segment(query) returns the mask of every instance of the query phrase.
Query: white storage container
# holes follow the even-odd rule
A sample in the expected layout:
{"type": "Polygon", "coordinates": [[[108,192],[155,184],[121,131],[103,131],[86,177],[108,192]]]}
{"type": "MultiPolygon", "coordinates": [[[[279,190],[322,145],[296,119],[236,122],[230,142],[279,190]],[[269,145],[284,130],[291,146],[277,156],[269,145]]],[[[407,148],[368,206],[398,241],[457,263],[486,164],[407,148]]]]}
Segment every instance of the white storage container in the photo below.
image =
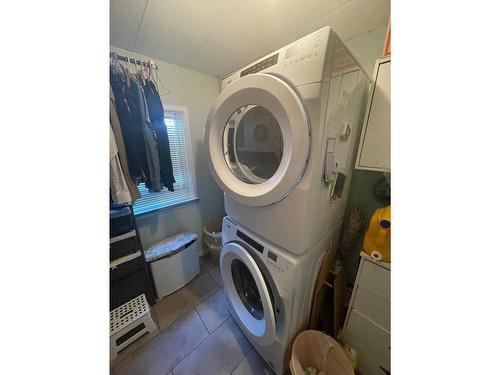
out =
{"type": "Polygon", "coordinates": [[[192,280],[199,272],[198,250],[196,245],[197,235],[192,233],[180,233],[160,242],[154,245],[144,252],[146,260],[150,265],[152,275],[158,298],[161,298],[174,292],[192,280]]]}

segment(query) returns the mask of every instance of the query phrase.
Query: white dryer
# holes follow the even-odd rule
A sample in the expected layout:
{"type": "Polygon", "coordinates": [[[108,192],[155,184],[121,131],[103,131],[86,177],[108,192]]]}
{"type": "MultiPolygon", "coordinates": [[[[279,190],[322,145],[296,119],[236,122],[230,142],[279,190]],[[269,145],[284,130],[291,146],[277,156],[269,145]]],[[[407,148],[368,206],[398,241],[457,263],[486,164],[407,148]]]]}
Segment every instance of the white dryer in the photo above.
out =
{"type": "Polygon", "coordinates": [[[309,251],[327,232],[341,221],[346,203],[358,138],[365,106],[369,78],[330,27],[325,27],[232,73],[221,82],[222,92],[216,99],[207,118],[205,134],[206,147],[209,153],[209,165],[214,178],[225,194],[225,210],[231,218],[278,246],[299,255],[309,251]],[[327,187],[324,183],[325,168],[333,178],[332,186],[327,187]]]}
{"type": "Polygon", "coordinates": [[[324,251],[332,237],[338,239],[340,227],[334,228],[310,251],[298,257],[272,244],[261,237],[240,226],[228,217],[223,219],[223,232],[222,236],[223,246],[220,257],[220,266],[226,299],[232,316],[259,354],[274,371],[280,375],[288,368],[291,344],[297,333],[307,327],[313,289],[324,251]]]}

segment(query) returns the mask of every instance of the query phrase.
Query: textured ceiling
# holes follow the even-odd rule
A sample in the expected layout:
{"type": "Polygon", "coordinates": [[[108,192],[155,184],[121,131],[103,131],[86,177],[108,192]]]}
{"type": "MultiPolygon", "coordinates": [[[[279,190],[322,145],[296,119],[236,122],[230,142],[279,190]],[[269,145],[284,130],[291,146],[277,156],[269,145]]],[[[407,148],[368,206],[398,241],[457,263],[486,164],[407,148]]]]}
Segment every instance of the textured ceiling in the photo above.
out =
{"type": "Polygon", "coordinates": [[[331,25],[344,41],[387,24],[390,11],[390,0],[133,0],[111,0],[111,32],[110,39],[112,45],[218,77],[222,76],[255,59],[326,25],[331,25]]]}

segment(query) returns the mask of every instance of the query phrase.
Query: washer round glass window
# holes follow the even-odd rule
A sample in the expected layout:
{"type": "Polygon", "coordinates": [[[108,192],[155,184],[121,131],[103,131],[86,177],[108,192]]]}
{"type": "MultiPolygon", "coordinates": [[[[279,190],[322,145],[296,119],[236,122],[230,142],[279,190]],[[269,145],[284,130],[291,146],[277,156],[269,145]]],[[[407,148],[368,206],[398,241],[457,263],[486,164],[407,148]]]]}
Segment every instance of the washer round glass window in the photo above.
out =
{"type": "Polygon", "coordinates": [[[227,122],[224,131],[223,140],[223,144],[225,159],[228,166],[236,177],[245,182],[252,184],[257,184],[265,182],[275,174],[281,162],[283,151],[283,138],[279,123],[271,112],[262,106],[256,105],[245,105],[236,110],[231,116],[227,122]]]}
{"type": "Polygon", "coordinates": [[[264,315],[264,311],[261,298],[255,281],[251,273],[245,264],[239,260],[232,260],[231,267],[231,273],[236,290],[242,302],[245,307],[255,319],[262,320],[264,315]]]}

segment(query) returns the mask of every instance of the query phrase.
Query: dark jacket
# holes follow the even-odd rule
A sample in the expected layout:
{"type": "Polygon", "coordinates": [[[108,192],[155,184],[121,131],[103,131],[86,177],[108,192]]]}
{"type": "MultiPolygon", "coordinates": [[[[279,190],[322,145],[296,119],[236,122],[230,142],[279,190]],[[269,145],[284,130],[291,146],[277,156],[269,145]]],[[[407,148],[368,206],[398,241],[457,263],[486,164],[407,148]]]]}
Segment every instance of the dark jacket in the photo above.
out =
{"type": "Polygon", "coordinates": [[[158,152],[158,148],[156,142],[156,138],[150,123],[149,113],[145,97],[143,90],[139,82],[134,76],[130,76],[131,83],[129,93],[131,105],[135,123],[142,128],[143,146],[143,151],[141,154],[141,162],[143,171],[145,175],[145,186],[151,191],[158,192],[162,190],[162,187],[160,175],[160,166],[158,152]]]}
{"type": "Polygon", "coordinates": [[[160,96],[159,95],[154,83],[150,80],[148,80],[143,87],[149,113],[152,128],[155,133],[158,147],[158,151],[160,166],[161,183],[170,191],[174,191],[173,185],[175,181],[172,164],[168,134],[166,125],[164,119],[164,111],[160,96]]]}
{"type": "Polygon", "coordinates": [[[113,92],[115,100],[116,108],[121,128],[126,151],[129,173],[134,183],[137,183],[142,180],[144,176],[141,163],[141,154],[143,149],[142,132],[141,128],[135,123],[134,117],[129,102],[126,90],[127,86],[127,78],[120,64],[111,58],[110,71],[110,82],[113,92]]]}

